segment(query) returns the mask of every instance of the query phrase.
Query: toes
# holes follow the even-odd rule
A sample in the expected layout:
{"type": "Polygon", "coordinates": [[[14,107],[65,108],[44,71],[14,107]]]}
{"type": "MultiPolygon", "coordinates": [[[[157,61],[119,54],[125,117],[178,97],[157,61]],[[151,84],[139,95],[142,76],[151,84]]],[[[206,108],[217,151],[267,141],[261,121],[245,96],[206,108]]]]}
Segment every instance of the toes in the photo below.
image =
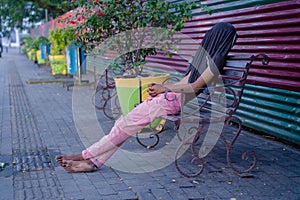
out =
{"type": "Polygon", "coordinates": [[[56,160],[57,163],[61,165],[63,162],[63,160],[56,160]]]}
{"type": "Polygon", "coordinates": [[[94,171],[94,165],[86,162],[74,161],[63,161],[62,167],[68,172],[71,173],[87,172],[91,172],[94,171]]]}
{"type": "Polygon", "coordinates": [[[60,155],[55,157],[55,160],[59,163],[63,162],[61,161],[64,160],[69,160],[76,161],[80,161],[84,160],[81,155],[82,154],[76,154],[72,155],[60,155]]]}
{"type": "Polygon", "coordinates": [[[61,155],[57,156],[54,158],[57,160],[62,160],[63,158],[63,156],[61,155]]]}
{"type": "Polygon", "coordinates": [[[61,164],[63,160],[63,156],[56,156],[55,159],[57,163],[61,164]]]}
{"type": "Polygon", "coordinates": [[[55,159],[57,163],[61,166],[62,166],[63,162],[63,157],[61,156],[56,156],[55,159]]]}
{"type": "Polygon", "coordinates": [[[62,160],[62,165],[69,167],[72,167],[72,161],[64,160],[62,160]]]}
{"type": "Polygon", "coordinates": [[[70,173],[73,172],[75,172],[73,167],[71,163],[69,161],[63,160],[62,165],[61,165],[65,170],[66,171],[70,173]]]}
{"type": "Polygon", "coordinates": [[[69,173],[74,173],[75,172],[72,167],[66,167],[64,168],[66,172],[67,171],[69,173]]]}

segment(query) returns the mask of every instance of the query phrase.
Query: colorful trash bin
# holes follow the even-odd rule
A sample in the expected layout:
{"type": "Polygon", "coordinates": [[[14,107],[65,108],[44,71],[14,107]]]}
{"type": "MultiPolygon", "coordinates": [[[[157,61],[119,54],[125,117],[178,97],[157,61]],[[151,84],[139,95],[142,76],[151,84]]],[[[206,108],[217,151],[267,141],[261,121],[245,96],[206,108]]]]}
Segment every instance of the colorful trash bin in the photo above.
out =
{"type": "Polygon", "coordinates": [[[67,47],[67,73],[71,75],[74,75],[78,73],[78,58],[79,60],[78,53],[78,47],[75,45],[72,44],[67,47]]]}
{"type": "Polygon", "coordinates": [[[84,52],[84,50],[73,44],[72,44],[67,47],[67,63],[68,69],[67,73],[71,75],[74,75],[79,73],[79,69],[80,67],[80,72],[81,74],[85,74],[86,72],[86,56],[84,52]]]}

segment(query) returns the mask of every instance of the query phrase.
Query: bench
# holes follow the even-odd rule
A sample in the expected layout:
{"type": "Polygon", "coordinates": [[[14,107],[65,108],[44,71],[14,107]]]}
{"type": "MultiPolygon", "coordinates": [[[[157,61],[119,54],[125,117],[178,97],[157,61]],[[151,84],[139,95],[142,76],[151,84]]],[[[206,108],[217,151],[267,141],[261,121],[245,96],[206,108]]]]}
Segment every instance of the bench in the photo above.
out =
{"type": "MultiPolygon", "coordinates": [[[[241,121],[235,113],[241,100],[248,73],[251,66],[255,60],[261,61],[265,65],[269,63],[269,58],[264,54],[256,55],[232,55],[228,56],[224,70],[220,77],[223,81],[218,83],[213,87],[204,88],[203,92],[191,101],[181,107],[181,113],[177,115],[170,115],[161,117],[165,120],[173,122],[178,137],[181,142],[175,153],[175,165],[178,171],[185,177],[197,177],[203,170],[205,162],[205,158],[217,142],[219,138],[224,142],[226,150],[226,157],[229,167],[235,172],[241,176],[248,176],[256,164],[256,154],[252,151],[247,151],[242,154],[242,160],[249,160],[250,155],[253,160],[249,162],[251,166],[244,169],[234,166],[230,158],[231,151],[235,142],[241,133],[242,127],[241,121]],[[185,171],[186,167],[186,162],[181,166],[179,158],[184,154],[190,148],[192,158],[190,163],[196,166],[193,170],[185,171]],[[232,137],[229,140],[221,134],[223,126],[230,126],[235,124],[235,130],[232,137]],[[207,135],[212,138],[209,145],[207,145],[207,135]],[[217,125],[215,131],[213,128],[217,125]],[[213,139],[212,135],[215,135],[213,139]]],[[[112,95],[109,90],[115,87],[106,70],[100,77],[97,88],[95,93],[103,92],[107,95],[101,99],[105,103],[100,109],[104,109],[106,105],[116,93],[112,95]]],[[[161,128],[153,127],[150,134],[151,141],[155,141],[151,145],[143,143],[139,136],[142,132],[137,134],[136,139],[144,148],[155,148],[159,141],[159,133],[163,132],[161,128]]],[[[107,116],[112,119],[116,119],[115,118],[107,116]]]]}
{"type": "Polygon", "coordinates": [[[96,109],[101,110],[103,111],[104,115],[108,118],[112,120],[116,119],[121,114],[121,110],[119,105],[116,91],[114,91],[115,87],[114,79],[113,78],[113,77],[120,72],[117,72],[117,73],[109,68],[108,68],[103,71],[103,73],[99,75],[96,82],[95,83],[95,91],[92,97],[92,103],[95,107],[96,109]],[[113,107],[112,108],[111,103],[115,103],[113,107]]]}
{"type": "MultiPolygon", "coordinates": [[[[261,54],[257,55],[234,55],[228,56],[224,70],[220,77],[223,81],[213,87],[205,88],[203,92],[191,101],[182,106],[180,115],[163,116],[163,118],[172,122],[174,122],[178,137],[181,142],[175,153],[175,166],[180,173],[186,177],[196,177],[202,172],[205,162],[205,158],[217,142],[219,138],[224,142],[226,150],[226,157],[228,165],[235,172],[241,176],[248,176],[255,166],[256,164],[256,154],[252,151],[247,151],[242,154],[242,160],[250,160],[249,156],[252,156],[252,163],[250,163],[250,167],[243,169],[234,166],[230,158],[231,151],[235,142],[239,136],[242,129],[242,124],[240,119],[235,113],[241,100],[248,73],[251,66],[254,61],[259,59],[264,65],[268,64],[269,60],[268,56],[261,54]],[[179,162],[182,155],[189,147],[190,149],[192,157],[190,162],[198,166],[193,169],[196,171],[185,171],[186,167],[186,163],[182,165],[179,162]],[[235,125],[235,130],[231,139],[227,139],[221,134],[223,126],[229,126],[231,125],[235,125]],[[213,143],[206,146],[209,143],[213,143]]],[[[149,148],[154,148],[158,144],[160,131],[156,131],[154,130],[150,137],[155,140],[153,144],[148,146],[142,143],[142,142],[137,135],[138,142],[143,146],[149,148]]],[[[181,100],[181,106],[185,103],[181,100]]]]}

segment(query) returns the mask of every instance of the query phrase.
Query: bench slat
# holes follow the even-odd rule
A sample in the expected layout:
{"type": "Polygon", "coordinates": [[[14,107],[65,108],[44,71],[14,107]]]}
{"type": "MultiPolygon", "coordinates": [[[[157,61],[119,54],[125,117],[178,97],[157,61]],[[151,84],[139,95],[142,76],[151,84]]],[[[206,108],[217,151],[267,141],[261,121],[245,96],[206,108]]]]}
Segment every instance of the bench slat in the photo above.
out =
{"type": "Polygon", "coordinates": [[[230,68],[240,68],[244,69],[247,68],[248,62],[243,61],[231,60],[227,60],[225,66],[225,67],[230,68]]]}

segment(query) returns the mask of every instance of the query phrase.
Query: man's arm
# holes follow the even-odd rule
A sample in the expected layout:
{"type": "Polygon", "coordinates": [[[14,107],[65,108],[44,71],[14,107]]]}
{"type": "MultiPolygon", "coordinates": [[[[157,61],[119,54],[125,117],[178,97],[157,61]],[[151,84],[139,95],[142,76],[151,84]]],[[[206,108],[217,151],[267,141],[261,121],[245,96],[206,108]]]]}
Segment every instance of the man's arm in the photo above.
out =
{"type": "MultiPolygon", "coordinates": [[[[180,81],[176,83],[168,84],[163,84],[153,83],[149,84],[148,92],[150,96],[154,97],[155,96],[161,93],[163,93],[167,90],[175,92],[192,93],[196,93],[202,88],[206,86],[206,85],[213,77],[214,76],[210,69],[210,67],[208,66],[201,75],[196,81],[192,83],[188,83],[188,78],[189,80],[190,73],[186,76],[180,81]]],[[[208,57],[207,60],[207,65],[209,65],[208,57]]]]}

